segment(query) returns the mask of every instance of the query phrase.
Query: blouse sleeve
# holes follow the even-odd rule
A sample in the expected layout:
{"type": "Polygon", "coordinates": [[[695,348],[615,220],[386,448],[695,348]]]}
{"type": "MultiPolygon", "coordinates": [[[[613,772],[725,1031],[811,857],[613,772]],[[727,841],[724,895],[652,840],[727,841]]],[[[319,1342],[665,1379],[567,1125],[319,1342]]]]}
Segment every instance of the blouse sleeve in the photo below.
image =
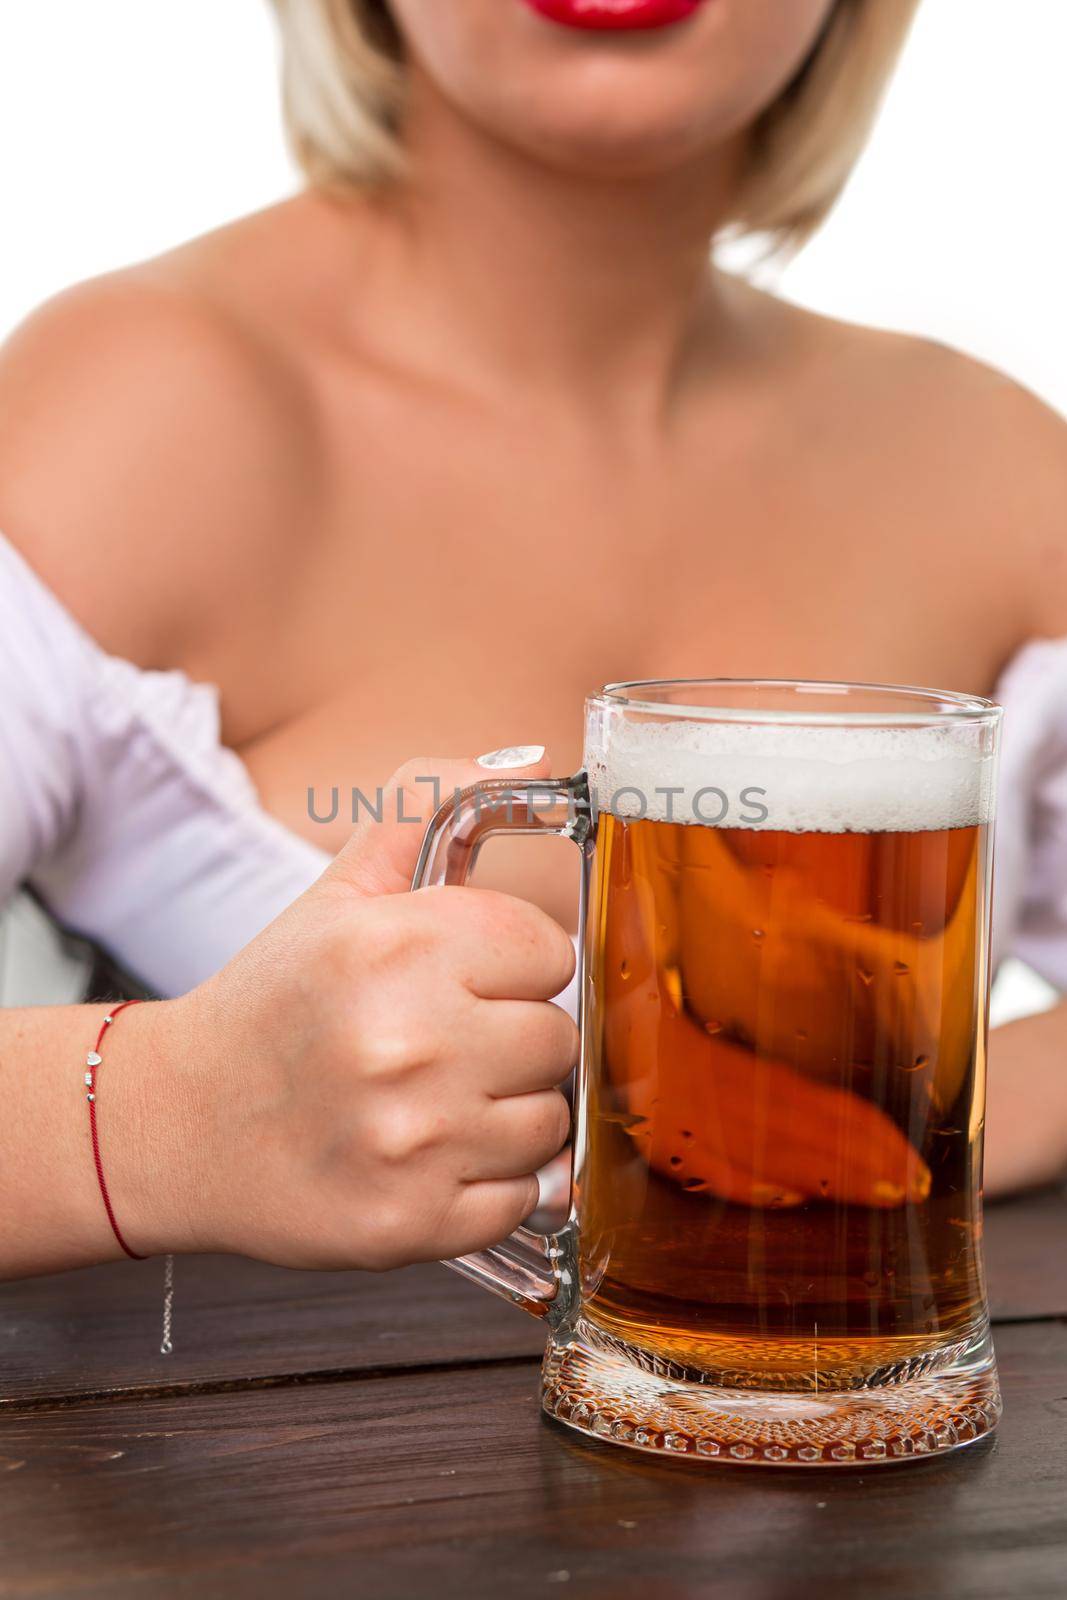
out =
{"type": "Polygon", "coordinates": [[[86,663],[73,636],[51,629],[23,579],[22,564],[10,546],[0,540],[0,833],[0,903],[31,875],[34,866],[52,854],[75,826],[79,800],[79,753],[75,731],[83,714],[82,697],[86,683],[86,663]]]}
{"type": "Polygon", "coordinates": [[[995,950],[1002,955],[1016,955],[1060,991],[1067,991],[1067,640],[1033,642],[1018,655],[1003,679],[997,694],[1005,710],[1002,750],[994,891],[995,950]]]}
{"type": "Polygon", "coordinates": [[[329,858],[264,812],[242,762],[221,743],[218,691],[175,672],[147,672],[101,651],[10,545],[0,538],[0,768],[3,774],[3,811],[0,817],[0,899],[27,883],[62,925],[104,947],[125,968],[161,996],[185,992],[221,967],[318,876],[329,858]]]}

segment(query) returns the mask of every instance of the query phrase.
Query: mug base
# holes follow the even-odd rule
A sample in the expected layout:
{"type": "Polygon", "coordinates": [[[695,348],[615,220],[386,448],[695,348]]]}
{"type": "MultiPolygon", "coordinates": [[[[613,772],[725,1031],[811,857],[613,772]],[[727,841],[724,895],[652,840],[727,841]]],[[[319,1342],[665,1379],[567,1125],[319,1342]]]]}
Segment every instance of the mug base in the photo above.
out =
{"type": "Polygon", "coordinates": [[[547,1415],[595,1439],[652,1453],[734,1466],[816,1467],[869,1466],[941,1455],[975,1442],[995,1429],[1002,1410],[994,1357],[988,1333],[968,1358],[940,1370],[874,1387],[789,1392],[723,1388],[659,1375],[613,1351],[597,1347],[578,1327],[573,1334],[547,1348],[542,1377],[542,1405],[547,1415]]]}

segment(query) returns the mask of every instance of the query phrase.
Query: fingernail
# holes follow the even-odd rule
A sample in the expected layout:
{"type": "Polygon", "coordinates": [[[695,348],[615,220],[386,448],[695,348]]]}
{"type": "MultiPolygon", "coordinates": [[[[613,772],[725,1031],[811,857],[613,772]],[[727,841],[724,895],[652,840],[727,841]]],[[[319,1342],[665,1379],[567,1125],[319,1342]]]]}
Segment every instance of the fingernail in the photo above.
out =
{"type": "Polygon", "coordinates": [[[516,747],[506,747],[477,757],[477,764],[485,768],[500,770],[515,769],[537,764],[544,758],[545,748],[542,744],[516,747]]]}

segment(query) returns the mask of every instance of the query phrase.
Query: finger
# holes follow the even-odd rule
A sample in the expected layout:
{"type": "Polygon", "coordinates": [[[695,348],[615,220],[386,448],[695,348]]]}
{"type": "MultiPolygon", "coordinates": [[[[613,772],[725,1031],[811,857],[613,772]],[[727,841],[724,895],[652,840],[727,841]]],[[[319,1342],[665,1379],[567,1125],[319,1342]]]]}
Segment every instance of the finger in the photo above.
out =
{"type": "Polygon", "coordinates": [[[406,892],[410,887],[426,828],[439,806],[463,789],[503,778],[520,782],[549,776],[550,760],[543,753],[539,759],[511,768],[502,765],[484,766],[474,759],[417,758],[405,764],[392,777],[372,815],[364,816],[326,875],[367,896],[406,892]]]}
{"type": "Polygon", "coordinates": [[[797,1077],[789,1084],[780,1076],[776,1088],[778,1125],[787,1137],[781,1163],[783,1178],[805,1183],[820,1196],[882,1209],[926,1201],[931,1187],[931,1174],[926,1162],[882,1108],[843,1088],[813,1084],[797,1077]]]}
{"type": "Polygon", "coordinates": [[[490,1064],[484,1080],[488,1093],[495,1098],[509,1097],[557,1087],[568,1077],[577,1060],[579,1045],[578,1029],[566,1012],[550,1002],[503,1000],[479,1001],[475,1029],[480,1052],[490,1064]]]}
{"type": "Polygon", "coordinates": [[[514,1178],[473,1182],[459,1186],[447,1215],[435,1231],[434,1244],[440,1258],[452,1258],[466,1255],[502,1242],[524,1222],[537,1205],[539,1190],[536,1176],[531,1173],[514,1178]]]}
{"type": "Polygon", "coordinates": [[[882,1209],[925,1199],[930,1187],[930,1170],[885,1112],[853,1093],[808,1080],[784,1064],[762,1060],[725,1041],[701,1039],[694,1028],[691,1043],[678,1041],[692,1052],[682,1067],[693,1069],[680,1100],[692,1122],[691,1137],[683,1140],[677,1130],[661,1123],[654,1139],[653,1163],[693,1191],[702,1185],[726,1198],[757,1206],[794,1205],[804,1198],[842,1201],[882,1209]]]}
{"type": "Polygon", "coordinates": [[[429,890],[417,897],[430,910],[436,897],[450,896],[450,935],[458,975],[467,988],[482,1000],[552,1001],[570,982],[577,962],[572,938],[545,912],[526,901],[491,890],[444,888],[429,890]]]}
{"type": "Polygon", "coordinates": [[[463,1183],[478,1183],[486,1180],[524,1177],[544,1166],[562,1149],[570,1131],[570,1109],[563,1095],[553,1088],[494,1102],[489,1115],[480,1121],[479,1138],[460,1165],[459,1176],[463,1183]]]}
{"type": "Polygon", "coordinates": [[[754,1204],[775,1204],[777,1195],[799,1195],[883,1208],[924,1200],[929,1192],[930,1173],[921,1157],[884,1111],[851,1091],[809,1080],[782,1063],[761,1060],[724,1041],[712,1041],[705,1068],[711,1079],[703,1117],[687,1156],[695,1162],[703,1156],[729,1169],[740,1183],[751,1182],[754,1204]]]}

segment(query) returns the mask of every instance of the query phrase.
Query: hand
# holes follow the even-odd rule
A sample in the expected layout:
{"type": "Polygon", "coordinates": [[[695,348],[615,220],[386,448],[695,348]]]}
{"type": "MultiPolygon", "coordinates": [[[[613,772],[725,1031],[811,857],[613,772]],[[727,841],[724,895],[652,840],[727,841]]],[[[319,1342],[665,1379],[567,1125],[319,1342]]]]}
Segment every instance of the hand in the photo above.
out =
{"type": "MultiPolygon", "coordinates": [[[[885,1209],[926,1199],[932,1183],[928,1166],[892,1120],[877,1106],[840,1085],[819,1080],[783,1060],[768,1059],[736,1044],[718,1027],[710,1033],[682,1003],[681,993],[707,974],[709,983],[720,981],[712,963],[696,964],[681,979],[672,942],[682,950],[701,950],[699,925],[691,929],[688,943],[671,939],[672,930],[660,922],[669,894],[649,895],[644,878],[632,865],[628,887],[616,883],[604,959],[604,1044],[607,1074],[620,1093],[632,1120],[627,1132],[648,1165],[662,1177],[690,1190],[751,1207],[789,1207],[820,1198],[885,1209]]],[[[687,915],[686,897],[702,895],[705,874],[692,874],[682,883],[682,916],[687,915]]],[[[717,873],[710,880],[716,893],[722,881],[717,873]]]]}
{"type": "MultiPolygon", "coordinates": [[[[571,940],[541,909],[504,895],[466,887],[406,891],[422,839],[423,827],[396,821],[396,795],[402,793],[406,817],[428,810],[428,790],[412,781],[430,770],[440,775],[444,792],[495,776],[472,764],[420,762],[401,770],[386,793],[386,821],[365,823],[320,881],[219,974],[185,999],[142,1009],[195,1068],[195,1089],[185,1097],[195,1149],[179,1180],[193,1206],[179,1247],[239,1252],[294,1267],[384,1268],[467,1253],[505,1238],[537,1204],[536,1170],[557,1153],[566,1138],[570,1112],[558,1087],[577,1058],[577,1030],[565,1012],[547,1002],[568,983],[575,963],[571,940]]],[[[170,1247],[166,1202],[174,1196],[155,1194],[160,1249],[170,1247]]],[[[546,775],[545,763],[506,774],[518,780],[546,775]]]]}
{"type": "Polygon", "coordinates": [[[1048,1012],[998,1027],[990,1034],[986,1114],[985,1195],[990,1198],[1067,1179],[1067,1005],[1061,1005],[1048,1012]]]}
{"type": "Polygon", "coordinates": [[[794,1207],[812,1199],[836,1200],[883,1210],[926,1199],[932,1185],[928,1166],[887,1115],[876,1106],[841,1087],[810,1080],[783,1063],[762,1059],[722,1037],[710,1037],[695,1021],[678,1010],[670,994],[654,975],[637,975],[624,996],[609,991],[605,1037],[609,1076],[622,1093],[634,1122],[628,1134],[653,1170],[678,1185],[750,1207],[794,1207]],[[659,1058],[659,1073],[649,1075],[647,1061],[659,1058]]]}

